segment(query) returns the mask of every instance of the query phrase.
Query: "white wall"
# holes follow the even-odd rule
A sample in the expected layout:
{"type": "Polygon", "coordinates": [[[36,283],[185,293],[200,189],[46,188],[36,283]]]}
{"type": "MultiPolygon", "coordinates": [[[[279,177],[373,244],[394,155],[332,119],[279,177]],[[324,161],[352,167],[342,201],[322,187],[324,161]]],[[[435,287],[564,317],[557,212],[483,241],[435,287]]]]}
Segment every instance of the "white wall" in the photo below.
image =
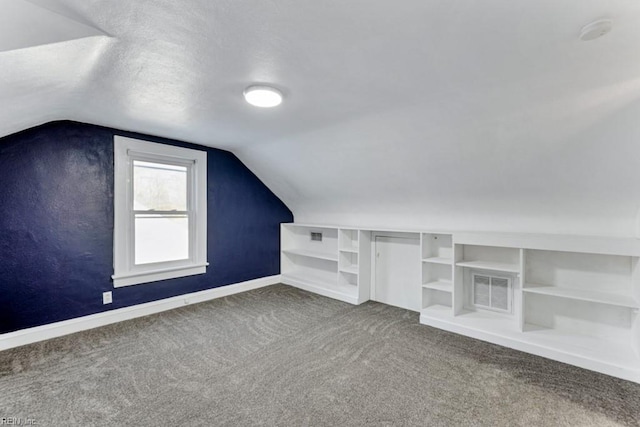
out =
{"type": "Polygon", "coordinates": [[[35,43],[42,39],[56,43],[0,52],[0,66],[5,71],[0,81],[0,136],[53,119],[69,119],[173,138],[234,151],[294,212],[297,221],[325,222],[371,226],[500,230],[634,236],[640,199],[640,119],[640,2],[583,0],[521,2],[490,0],[484,2],[407,0],[400,2],[281,0],[277,2],[219,0],[88,2],[81,0],[30,0],[55,14],[36,36],[22,38],[35,43]],[[256,82],[276,84],[286,95],[281,107],[271,110],[254,109],[241,100],[244,87],[256,82]],[[584,43],[577,37],[583,24],[602,17],[613,19],[613,31],[600,39],[584,43]],[[52,31],[61,16],[104,35],[70,40],[52,31]]]}
{"type": "Polygon", "coordinates": [[[636,216],[640,202],[640,119],[640,101],[625,99],[638,95],[638,89],[631,87],[624,100],[599,103],[592,108],[600,111],[570,110],[574,115],[545,123],[539,117],[529,116],[503,117],[502,123],[493,122],[480,129],[463,130],[437,120],[426,123],[415,110],[371,117],[297,138],[297,144],[267,144],[242,151],[240,157],[278,192],[293,210],[299,222],[351,224],[355,225],[482,230],[517,231],[632,236],[636,229],[636,216]]]}

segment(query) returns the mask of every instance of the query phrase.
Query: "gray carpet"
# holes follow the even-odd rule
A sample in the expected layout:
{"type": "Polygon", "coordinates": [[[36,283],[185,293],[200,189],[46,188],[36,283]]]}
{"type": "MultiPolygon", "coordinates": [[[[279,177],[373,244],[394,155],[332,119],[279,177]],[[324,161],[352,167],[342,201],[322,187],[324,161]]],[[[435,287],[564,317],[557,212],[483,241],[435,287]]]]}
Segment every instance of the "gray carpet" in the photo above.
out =
{"type": "Polygon", "coordinates": [[[32,418],[42,425],[221,425],[344,426],[348,425],[509,426],[579,426],[640,425],[640,385],[638,385],[417,324],[418,314],[372,302],[356,307],[282,285],[278,285],[7,351],[0,353],[0,417],[32,418]]]}

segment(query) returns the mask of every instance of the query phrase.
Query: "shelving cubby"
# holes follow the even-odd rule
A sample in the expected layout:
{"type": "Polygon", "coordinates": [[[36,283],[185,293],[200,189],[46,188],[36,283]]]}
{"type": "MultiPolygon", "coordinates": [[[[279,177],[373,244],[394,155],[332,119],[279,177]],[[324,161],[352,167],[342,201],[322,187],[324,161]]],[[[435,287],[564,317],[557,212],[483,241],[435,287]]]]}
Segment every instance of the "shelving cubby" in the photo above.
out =
{"type": "Polygon", "coordinates": [[[344,252],[348,252],[357,253],[359,248],[359,230],[355,229],[348,229],[340,228],[339,231],[339,249],[344,252]]]}
{"type": "Polygon", "coordinates": [[[452,283],[453,275],[452,271],[453,265],[453,250],[452,235],[447,234],[421,233],[422,288],[421,293],[421,314],[428,315],[431,313],[448,313],[452,314],[453,294],[453,287],[452,283]]]}
{"type": "Polygon", "coordinates": [[[520,273],[520,251],[516,248],[498,247],[474,245],[461,245],[462,260],[456,262],[456,265],[461,267],[495,271],[518,274],[520,273]]]}
{"type": "Polygon", "coordinates": [[[640,307],[636,295],[632,274],[637,258],[627,256],[611,255],[585,254],[566,252],[527,250],[526,255],[526,269],[527,281],[524,288],[525,293],[533,293],[572,300],[579,300],[636,309],[640,307]]]}
{"type": "Polygon", "coordinates": [[[358,247],[357,230],[346,230],[340,229],[339,232],[340,237],[339,240],[338,271],[338,284],[357,287],[359,278],[358,247]]]}
{"type": "Polygon", "coordinates": [[[526,250],[526,282],[524,286],[524,308],[523,329],[531,338],[546,342],[552,342],[566,351],[578,354],[588,354],[590,358],[604,362],[640,366],[640,348],[637,341],[638,327],[638,302],[639,284],[637,278],[638,258],[630,256],[595,254],[536,250],[526,250]]]}
{"type": "Polygon", "coordinates": [[[339,271],[349,273],[357,275],[359,271],[358,266],[358,252],[344,251],[341,250],[339,254],[339,271]]]}
{"type": "Polygon", "coordinates": [[[483,332],[500,334],[520,331],[519,321],[520,317],[520,282],[519,277],[521,269],[521,249],[515,248],[460,244],[456,244],[454,250],[454,294],[453,309],[454,321],[461,325],[483,332]]]}
{"type": "Polygon", "coordinates": [[[452,234],[447,234],[422,233],[421,246],[421,255],[423,262],[451,265],[453,260],[453,253],[452,234]]]}
{"type": "Polygon", "coordinates": [[[338,236],[337,229],[333,228],[308,226],[301,226],[290,224],[283,224],[281,228],[281,250],[286,253],[290,253],[311,258],[322,258],[328,260],[337,262],[338,258],[338,236]],[[312,234],[318,236],[321,240],[312,240],[312,234]]]}

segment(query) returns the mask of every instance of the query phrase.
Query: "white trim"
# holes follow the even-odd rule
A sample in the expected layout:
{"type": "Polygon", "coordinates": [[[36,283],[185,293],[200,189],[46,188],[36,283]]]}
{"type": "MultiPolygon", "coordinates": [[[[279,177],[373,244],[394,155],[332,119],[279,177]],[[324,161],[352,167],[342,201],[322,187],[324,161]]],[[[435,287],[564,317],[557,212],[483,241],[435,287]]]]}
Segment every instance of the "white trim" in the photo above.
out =
{"type": "Polygon", "coordinates": [[[115,136],[114,141],[114,273],[112,277],[115,288],[156,281],[205,273],[207,264],[207,153],[203,151],[123,137],[115,136]],[[174,261],[143,265],[135,265],[133,253],[134,244],[132,215],[133,209],[133,196],[131,190],[133,160],[140,158],[149,161],[165,162],[188,165],[189,180],[188,178],[189,205],[187,209],[189,220],[189,259],[174,261]]]}
{"type": "MultiPolygon", "coordinates": [[[[132,277],[152,273],[162,273],[171,272],[179,270],[184,270],[186,267],[178,266],[180,267],[175,267],[160,269],[159,270],[139,272],[120,276],[116,276],[112,275],[112,279],[120,279],[132,277]]],[[[209,265],[209,263],[206,263],[202,265],[197,265],[191,266],[194,268],[201,267],[205,267],[209,265]]],[[[192,267],[187,267],[190,268],[192,267]]]]}
{"type": "Polygon", "coordinates": [[[454,321],[447,321],[443,319],[435,319],[429,316],[422,314],[420,317],[420,323],[440,329],[477,339],[550,359],[569,364],[608,375],[634,382],[640,383],[640,369],[630,369],[626,367],[600,361],[580,354],[572,353],[551,347],[525,341],[524,336],[520,339],[513,337],[505,337],[498,333],[483,331],[454,323],[454,321]]]}
{"type": "Polygon", "coordinates": [[[8,333],[0,334],[0,351],[20,346],[50,339],[123,321],[145,316],[169,310],[183,306],[207,301],[280,283],[282,278],[279,274],[206,290],[141,304],[76,318],[8,333]]]}
{"type": "Polygon", "coordinates": [[[168,268],[156,271],[147,271],[121,275],[122,276],[112,276],[114,284],[114,288],[119,288],[133,285],[177,278],[206,273],[206,267],[208,263],[204,265],[188,266],[168,268]]]}
{"type": "Polygon", "coordinates": [[[357,296],[344,293],[339,290],[329,289],[327,287],[315,284],[313,282],[305,280],[301,278],[296,278],[286,275],[282,275],[281,283],[298,288],[303,290],[334,299],[349,303],[355,305],[361,304],[358,300],[357,296]]]}
{"type": "MultiPolygon", "coordinates": [[[[572,252],[633,256],[640,256],[640,234],[636,237],[590,236],[567,234],[551,234],[479,231],[459,230],[417,229],[395,229],[384,227],[369,226],[365,225],[361,226],[323,225],[299,223],[282,223],[286,227],[308,227],[330,229],[334,228],[351,229],[366,231],[413,233],[438,234],[454,234],[455,244],[462,244],[505,247],[572,252]]],[[[638,213],[639,229],[640,227],[640,209],[638,213]]]]}

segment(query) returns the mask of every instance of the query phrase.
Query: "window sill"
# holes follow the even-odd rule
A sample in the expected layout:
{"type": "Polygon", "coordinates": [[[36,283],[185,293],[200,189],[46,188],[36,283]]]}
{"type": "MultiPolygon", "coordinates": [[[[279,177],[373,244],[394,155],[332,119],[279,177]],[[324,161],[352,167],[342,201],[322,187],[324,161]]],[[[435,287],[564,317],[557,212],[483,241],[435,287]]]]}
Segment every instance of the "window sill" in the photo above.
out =
{"type": "Polygon", "coordinates": [[[184,266],[156,270],[140,272],[128,274],[115,275],[111,276],[114,284],[114,288],[122,287],[145,283],[195,275],[206,273],[206,268],[209,264],[208,262],[204,264],[184,266]]]}

